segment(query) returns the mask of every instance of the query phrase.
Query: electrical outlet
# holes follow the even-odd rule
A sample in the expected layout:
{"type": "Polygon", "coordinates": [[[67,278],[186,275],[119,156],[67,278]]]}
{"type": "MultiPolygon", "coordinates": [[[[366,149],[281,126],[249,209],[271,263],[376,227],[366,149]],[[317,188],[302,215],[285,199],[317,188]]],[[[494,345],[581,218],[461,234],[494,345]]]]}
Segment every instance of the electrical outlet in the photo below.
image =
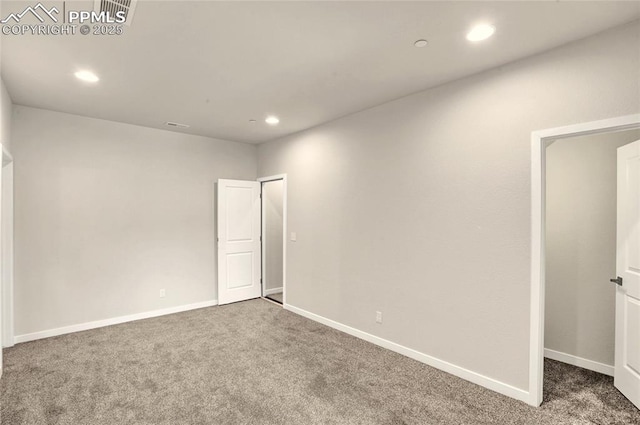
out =
{"type": "Polygon", "coordinates": [[[166,292],[165,289],[160,289],[160,298],[164,298],[166,296],[166,292]]]}
{"type": "Polygon", "coordinates": [[[291,241],[295,241],[293,242],[297,241],[297,234],[295,232],[291,232],[291,241]]]}
{"type": "Polygon", "coordinates": [[[377,323],[381,324],[383,320],[382,317],[382,312],[380,311],[376,311],[376,323],[377,323]]]}

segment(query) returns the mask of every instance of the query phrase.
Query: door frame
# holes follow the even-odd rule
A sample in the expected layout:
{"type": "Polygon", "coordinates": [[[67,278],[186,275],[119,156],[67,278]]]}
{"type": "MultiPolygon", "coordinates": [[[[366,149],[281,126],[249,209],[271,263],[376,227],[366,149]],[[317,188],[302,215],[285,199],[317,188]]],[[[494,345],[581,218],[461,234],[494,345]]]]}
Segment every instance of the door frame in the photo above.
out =
{"type": "Polygon", "coordinates": [[[633,114],[619,117],[542,130],[532,132],[531,137],[531,280],[530,303],[530,342],[529,365],[529,404],[533,406],[540,406],[543,400],[544,342],[545,282],[545,235],[546,225],[545,221],[546,205],[546,147],[555,140],[600,133],[613,132],[635,129],[640,129],[640,114],[633,114]]]}
{"type": "Polygon", "coordinates": [[[282,202],[283,214],[283,277],[282,285],[283,291],[283,307],[287,305],[286,300],[287,252],[287,174],[278,174],[270,176],[258,178],[257,180],[260,184],[261,190],[261,235],[263,236],[261,239],[261,263],[262,287],[261,289],[263,298],[265,290],[264,287],[266,283],[265,265],[266,255],[266,239],[264,229],[264,209],[263,192],[262,188],[264,183],[273,181],[282,180],[283,184],[283,198],[282,202]]]}

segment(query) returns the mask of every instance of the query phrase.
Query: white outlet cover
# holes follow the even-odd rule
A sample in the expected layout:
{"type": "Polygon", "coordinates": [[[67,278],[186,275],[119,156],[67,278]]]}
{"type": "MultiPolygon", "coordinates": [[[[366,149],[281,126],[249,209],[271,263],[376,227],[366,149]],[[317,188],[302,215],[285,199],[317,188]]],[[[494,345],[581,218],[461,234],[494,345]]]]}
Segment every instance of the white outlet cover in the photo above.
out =
{"type": "Polygon", "coordinates": [[[291,232],[291,241],[297,241],[297,234],[295,232],[291,232]]]}

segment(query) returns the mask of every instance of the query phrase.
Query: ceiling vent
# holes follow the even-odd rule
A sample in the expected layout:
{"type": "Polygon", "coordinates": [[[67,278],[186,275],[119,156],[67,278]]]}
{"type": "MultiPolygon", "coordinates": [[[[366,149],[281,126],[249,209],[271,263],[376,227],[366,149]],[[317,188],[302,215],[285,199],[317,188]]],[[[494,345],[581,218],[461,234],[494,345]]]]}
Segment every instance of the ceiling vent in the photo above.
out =
{"type": "Polygon", "coordinates": [[[125,25],[130,26],[133,19],[134,14],[138,0],[94,0],[94,8],[97,13],[106,12],[113,18],[119,12],[124,12],[126,17],[125,25]]]}
{"type": "Polygon", "coordinates": [[[171,127],[182,128],[187,128],[191,127],[189,125],[173,122],[166,122],[166,125],[171,127]]]}

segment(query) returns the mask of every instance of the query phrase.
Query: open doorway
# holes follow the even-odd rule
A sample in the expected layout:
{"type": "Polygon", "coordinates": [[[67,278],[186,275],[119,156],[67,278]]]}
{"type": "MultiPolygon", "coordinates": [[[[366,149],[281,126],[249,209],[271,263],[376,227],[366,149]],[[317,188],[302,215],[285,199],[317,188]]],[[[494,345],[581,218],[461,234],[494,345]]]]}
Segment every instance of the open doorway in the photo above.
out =
{"type": "Polygon", "coordinates": [[[261,184],[261,214],[262,238],[261,242],[262,248],[262,296],[277,303],[284,305],[285,301],[285,274],[286,218],[286,179],[285,175],[281,175],[258,179],[261,184]]]}
{"type": "MultiPolygon", "coordinates": [[[[539,131],[532,134],[532,238],[531,301],[531,339],[529,404],[540,405],[543,400],[543,385],[549,385],[549,389],[556,394],[554,386],[557,382],[567,382],[566,372],[583,382],[585,381],[583,372],[597,375],[596,384],[601,377],[609,385],[614,381],[608,376],[612,369],[606,364],[608,352],[612,347],[601,339],[594,341],[589,341],[584,331],[579,331],[572,337],[567,329],[589,326],[601,326],[606,333],[607,320],[587,322],[580,322],[580,315],[576,313],[585,309],[585,306],[574,306],[564,303],[554,312],[554,306],[549,304],[550,314],[560,315],[565,327],[558,332],[555,340],[552,332],[549,341],[550,345],[556,344],[557,349],[550,347],[545,352],[545,329],[549,326],[554,326],[554,323],[545,323],[546,298],[545,291],[550,290],[550,297],[559,297],[563,290],[582,300],[573,298],[572,302],[584,303],[590,300],[595,303],[593,294],[586,295],[586,291],[582,286],[573,292],[562,288],[558,291],[547,288],[547,272],[550,266],[555,280],[564,281],[572,274],[558,265],[563,263],[547,258],[547,191],[551,182],[545,182],[548,177],[546,168],[550,166],[560,173],[564,172],[563,167],[569,168],[566,161],[561,161],[556,168],[548,162],[553,160],[548,155],[547,147],[558,151],[566,147],[559,142],[567,139],[590,136],[602,137],[601,141],[611,139],[606,137],[605,133],[616,135],[627,131],[640,129],[640,114],[539,131]],[[593,356],[585,353],[593,351],[595,345],[600,349],[593,361],[587,362],[585,358],[571,353],[563,353],[560,348],[584,355],[593,356]],[[556,381],[543,372],[545,367],[562,378],[556,381]],[[562,363],[552,360],[545,360],[545,356],[563,361],[562,363]],[[573,363],[580,367],[571,366],[566,363],[573,363]]],[[[627,267],[630,257],[620,256],[619,252],[635,252],[640,238],[630,237],[620,237],[634,232],[630,217],[634,222],[640,218],[640,210],[634,207],[638,202],[638,198],[640,179],[632,177],[639,172],[640,142],[634,142],[626,145],[617,155],[617,170],[624,170],[624,172],[617,171],[618,204],[617,209],[617,230],[617,251],[618,263],[613,271],[614,275],[609,276],[606,266],[598,273],[608,273],[601,285],[613,285],[616,301],[615,312],[616,316],[615,347],[616,357],[615,361],[616,387],[622,389],[618,378],[624,374],[627,363],[619,361],[618,355],[623,351],[618,349],[618,344],[628,338],[620,333],[620,301],[634,295],[639,284],[635,275],[630,279],[625,279],[625,285],[610,283],[608,278],[615,278],[616,274],[624,273],[634,267],[627,267]],[[633,156],[633,160],[621,160],[620,154],[629,155],[633,156]],[[625,249],[633,242],[632,249],[625,249]],[[621,180],[621,175],[630,176],[625,178],[621,180]],[[619,224],[623,222],[627,222],[623,227],[619,224]],[[624,261],[620,262],[621,257],[624,261]]],[[[561,195],[562,199],[553,201],[565,205],[571,223],[555,230],[560,233],[569,233],[566,227],[577,227],[580,234],[580,227],[589,215],[598,215],[591,206],[579,206],[579,198],[588,186],[584,184],[574,188],[574,193],[561,195]]],[[[571,243],[576,244],[575,237],[571,240],[571,235],[560,235],[566,239],[548,243],[559,243],[561,258],[571,252],[571,243]]],[[[606,240],[593,226],[587,226],[587,230],[581,230],[592,234],[579,236],[598,239],[602,245],[607,245],[606,240]]],[[[581,274],[574,270],[574,275],[578,275],[578,285],[586,285],[585,281],[590,280],[593,276],[581,274]]],[[[583,243],[578,242],[578,256],[582,261],[586,256],[587,249],[583,243]]],[[[570,395],[582,393],[583,388],[576,389],[571,383],[565,392],[570,395]]],[[[610,385],[611,393],[621,397],[629,408],[636,409],[610,385]]],[[[590,172],[603,167],[605,163],[601,161],[584,171],[590,172]]],[[[609,306],[604,295],[604,303],[599,307],[605,316],[609,306]]],[[[605,254],[589,253],[597,258],[596,262],[600,262],[605,254]]],[[[596,400],[607,398],[609,394],[602,394],[601,398],[595,393],[596,400]]],[[[633,319],[634,326],[640,317],[628,316],[633,319]]],[[[572,265],[575,269],[582,267],[574,261],[572,265]]],[[[640,260],[640,256],[633,254],[634,261],[640,260]]],[[[599,250],[601,246],[596,246],[595,251],[599,250]]],[[[604,288],[596,287],[597,291],[604,288]]],[[[603,182],[597,181],[598,186],[603,182]]],[[[552,191],[551,196],[555,196],[552,191]]]]}
{"type": "MultiPolygon", "coordinates": [[[[595,400],[616,401],[611,409],[633,408],[614,387],[616,292],[616,285],[609,280],[616,276],[616,240],[618,148],[640,140],[640,129],[634,129],[565,138],[551,142],[546,147],[545,283],[544,355],[545,359],[544,372],[544,402],[561,403],[577,397],[595,400]]],[[[583,403],[586,411],[591,404],[587,400],[583,403]]]]}

